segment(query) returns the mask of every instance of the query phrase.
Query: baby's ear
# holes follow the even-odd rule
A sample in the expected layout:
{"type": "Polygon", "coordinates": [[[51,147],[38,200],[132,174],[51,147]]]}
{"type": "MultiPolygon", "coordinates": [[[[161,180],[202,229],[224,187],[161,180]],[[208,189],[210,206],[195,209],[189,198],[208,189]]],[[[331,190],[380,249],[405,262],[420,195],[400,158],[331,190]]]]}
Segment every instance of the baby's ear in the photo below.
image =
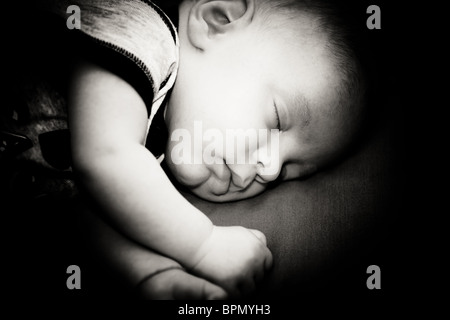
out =
{"type": "Polygon", "coordinates": [[[240,28],[244,28],[252,22],[255,11],[255,0],[200,0],[193,5],[189,13],[188,22],[188,35],[192,44],[199,49],[203,50],[207,49],[208,45],[219,36],[227,34],[240,28]]]}

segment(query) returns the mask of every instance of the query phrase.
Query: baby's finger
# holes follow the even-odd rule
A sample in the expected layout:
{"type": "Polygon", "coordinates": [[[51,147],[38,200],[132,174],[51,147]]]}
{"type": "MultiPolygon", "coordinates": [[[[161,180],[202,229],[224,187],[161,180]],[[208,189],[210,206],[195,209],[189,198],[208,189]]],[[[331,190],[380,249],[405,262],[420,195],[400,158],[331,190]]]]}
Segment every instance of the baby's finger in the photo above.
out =
{"type": "Polygon", "coordinates": [[[257,284],[258,283],[263,280],[264,277],[267,271],[271,269],[273,261],[273,257],[269,249],[265,247],[264,255],[258,268],[256,270],[255,268],[254,280],[257,284]]]}
{"type": "Polygon", "coordinates": [[[261,231],[253,229],[249,229],[260,241],[264,243],[264,245],[267,245],[267,241],[266,237],[261,231]]]}
{"type": "Polygon", "coordinates": [[[271,251],[267,248],[264,264],[265,270],[267,271],[271,269],[273,264],[273,257],[271,251]]]}
{"type": "Polygon", "coordinates": [[[195,276],[185,272],[181,272],[176,274],[173,279],[175,282],[173,289],[173,295],[176,300],[183,300],[190,299],[201,300],[205,299],[210,300],[222,300],[227,298],[227,294],[225,290],[218,286],[204,279],[195,276]]]}
{"type": "Polygon", "coordinates": [[[205,280],[204,281],[203,291],[203,295],[202,299],[213,300],[223,300],[227,299],[228,296],[225,290],[220,287],[205,280]]]}

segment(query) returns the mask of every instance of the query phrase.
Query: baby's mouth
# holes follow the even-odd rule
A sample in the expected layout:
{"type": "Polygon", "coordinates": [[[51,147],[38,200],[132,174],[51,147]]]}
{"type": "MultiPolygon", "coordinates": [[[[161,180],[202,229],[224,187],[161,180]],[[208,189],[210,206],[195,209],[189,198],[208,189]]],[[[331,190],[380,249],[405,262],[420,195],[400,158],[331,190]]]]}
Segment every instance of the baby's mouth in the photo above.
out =
{"type": "Polygon", "coordinates": [[[234,184],[232,180],[230,181],[229,192],[237,193],[235,192],[240,192],[242,193],[246,191],[252,186],[255,181],[256,180],[254,180],[249,183],[244,187],[238,186],[235,184],[234,184]]]}
{"type": "Polygon", "coordinates": [[[232,186],[231,180],[225,181],[213,180],[215,181],[208,181],[208,189],[209,187],[211,193],[215,196],[222,196],[228,193],[230,190],[231,184],[232,186]]]}
{"type": "Polygon", "coordinates": [[[250,183],[244,187],[238,186],[236,186],[233,182],[231,178],[228,182],[221,183],[214,188],[214,187],[210,188],[210,190],[211,194],[217,197],[221,197],[227,195],[231,195],[233,194],[237,196],[238,194],[242,195],[248,191],[255,183],[256,181],[254,180],[250,183]]]}
{"type": "Polygon", "coordinates": [[[210,179],[200,186],[196,188],[190,189],[197,195],[208,200],[218,200],[226,195],[244,192],[250,187],[242,188],[234,185],[231,179],[226,180],[210,179]]]}

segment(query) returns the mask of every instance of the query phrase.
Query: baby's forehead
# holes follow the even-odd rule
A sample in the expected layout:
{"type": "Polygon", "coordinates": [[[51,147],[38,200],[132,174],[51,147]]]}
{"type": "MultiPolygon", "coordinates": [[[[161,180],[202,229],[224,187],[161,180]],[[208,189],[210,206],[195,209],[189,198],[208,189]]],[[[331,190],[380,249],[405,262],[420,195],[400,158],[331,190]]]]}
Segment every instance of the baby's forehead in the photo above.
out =
{"type": "Polygon", "coordinates": [[[315,58],[310,56],[296,65],[287,63],[284,67],[287,71],[280,70],[280,74],[283,78],[276,84],[277,90],[280,94],[285,102],[287,107],[291,111],[291,115],[297,119],[301,119],[303,127],[310,124],[312,117],[316,114],[328,114],[332,115],[336,112],[338,103],[339,105],[345,97],[343,94],[346,90],[347,83],[342,75],[331,59],[327,56],[317,57],[314,62],[310,60],[315,58]]]}
{"type": "Polygon", "coordinates": [[[312,45],[316,43],[329,40],[330,31],[333,30],[331,26],[325,26],[320,16],[320,15],[304,10],[290,10],[288,15],[282,11],[272,10],[269,19],[256,19],[256,24],[260,24],[256,30],[261,35],[274,35],[284,40],[303,45],[312,45]]]}
{"type": "Polygon", "coordinates": [[[360,89],[356,85],[351,93],[348,89],[348,83],[340,76],[326,79],[319,87],[309,88],[308,93],[300,87],[294,90],[285,93],[288,99],[285,107],[292,124],[293,130],[297,132],[299,137],[317,148],[321,146],[328,146],[332,149],[334,143],[347,139],[347,135],[351,133],[360,116],[363,105],[359,98],[361,97],[360,89]]]}

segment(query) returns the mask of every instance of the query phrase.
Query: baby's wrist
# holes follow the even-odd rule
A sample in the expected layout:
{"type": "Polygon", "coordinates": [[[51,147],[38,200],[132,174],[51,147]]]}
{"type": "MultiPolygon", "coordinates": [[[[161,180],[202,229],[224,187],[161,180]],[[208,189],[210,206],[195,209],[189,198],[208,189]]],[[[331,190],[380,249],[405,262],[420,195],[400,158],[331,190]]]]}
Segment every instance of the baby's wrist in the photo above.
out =
{"type": "Polygon", "coordinates": [[[185,271],[185,269],[181,266],[179,264],[173,263],[174,264],[164,267],[160,268],[152,272],[145,276],[136,284],[135,288],[138,289],[146,282],[150,280],[152,278],[162,273],[172,270],[178,270],[185,271]]]}
{"type": "Polygon", "coordinates": [[[194,270],[200,263],[208,252],[210,251],[212,238],[214,233],[214,230],[218,227],[214,225],[211,225],[211,227],[210,231],[204,239],[199,245],[196,249],[193,254],[190,255],[190,262],[185,266],[189,270],[194,270]]]}
{"type": "Polygon", "coordinates": [[[170,251],[164,252],[169,255],[177,261],[184,267],[189,270],[193,268],[198,261],[197,257],[199,252],[201,249],[211,236],[215,227],[212,223],[211,220],[198,210],[196,210],[197,215],[191,215],[189,219],[174,233],[172,237],[176,237],[176,241],[171,244],[168,248],[170,251]]]}

